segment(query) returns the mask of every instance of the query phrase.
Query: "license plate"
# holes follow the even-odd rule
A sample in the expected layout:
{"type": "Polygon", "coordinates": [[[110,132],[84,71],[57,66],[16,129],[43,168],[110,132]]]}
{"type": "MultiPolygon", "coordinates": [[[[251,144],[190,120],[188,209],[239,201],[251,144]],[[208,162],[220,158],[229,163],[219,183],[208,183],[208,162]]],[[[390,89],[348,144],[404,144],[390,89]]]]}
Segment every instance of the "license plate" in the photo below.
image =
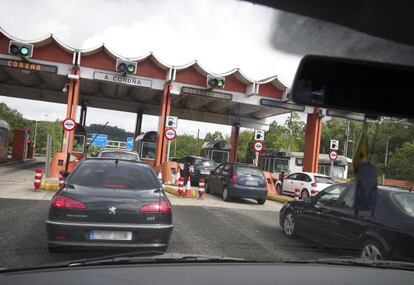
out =
{"type": "Polygon", "coordinates": [[[252,180],[247,180],[246,183],[247,186],[257,186],[260,184],[256,181],[252,180]]]}
{"type": "Polygon", "coordinates": [[[132,232],[124,231],[103,231],[95,230],[89,232],[89,239],[92,240],[132,240],[132,232]]]}

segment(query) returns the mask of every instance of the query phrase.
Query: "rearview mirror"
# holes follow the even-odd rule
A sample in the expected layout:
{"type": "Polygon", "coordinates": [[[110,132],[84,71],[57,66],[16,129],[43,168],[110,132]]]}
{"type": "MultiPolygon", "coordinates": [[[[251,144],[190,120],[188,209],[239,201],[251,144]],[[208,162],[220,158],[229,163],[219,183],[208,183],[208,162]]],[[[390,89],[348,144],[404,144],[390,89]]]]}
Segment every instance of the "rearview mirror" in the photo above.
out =
{"type": "Polygon", "coordinates": [[[299,66],[293,83],[291,95],[294,102],[305,105],[328,108],[327,113],[340,113],[335,110],[343,110],[342,116],[356,119],[360,113],[372,118],[383,116],[414,118],[413,106],[406,101],[413,92],[414,68],[405,66],[329,57],[317,56],[305,56],[299,66]]]}

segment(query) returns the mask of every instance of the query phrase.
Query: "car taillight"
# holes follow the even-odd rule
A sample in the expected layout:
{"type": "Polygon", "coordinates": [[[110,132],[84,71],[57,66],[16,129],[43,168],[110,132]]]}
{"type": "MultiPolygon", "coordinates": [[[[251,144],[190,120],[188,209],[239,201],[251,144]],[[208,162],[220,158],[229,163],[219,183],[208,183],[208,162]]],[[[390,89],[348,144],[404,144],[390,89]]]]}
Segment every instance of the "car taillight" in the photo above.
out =
{"type": "Polygon", "coordinates": [[[139,212],[142,213],[170,213],[171,211],[171,204],[167,201],[164,201],[160,202],[155,202],[144,206],[139,209],[139,212]]]}
{"type": "Polygon", "coordinates": [[[232,184],[237,184],[237,176],[238,175],[234,174],[231,176],[231,180],[232,184]]]}
{"type": "Polygon", "coordinates": [[[310,185],[313,187],[317,187],[317,183],[315,182],[314,182],[310,185]]]}
{"type": "Polygon", "coordinates": [[[51,206],[55,208],[64,209],[86,209],[86,205],[83,203],[79,201],[65,196],[59,195],[55,197],[54,197],[52,201],[51,202],[51,206]]]}

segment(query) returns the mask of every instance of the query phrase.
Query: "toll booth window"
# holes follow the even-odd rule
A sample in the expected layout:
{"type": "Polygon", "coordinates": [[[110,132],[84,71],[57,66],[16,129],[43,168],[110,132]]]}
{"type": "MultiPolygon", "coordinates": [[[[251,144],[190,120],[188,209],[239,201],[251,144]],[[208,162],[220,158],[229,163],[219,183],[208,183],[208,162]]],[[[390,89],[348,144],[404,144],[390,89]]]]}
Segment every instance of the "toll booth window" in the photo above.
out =
{"type": "Polygon", "coordinates": [[[141,158],[144,159],[155,159],[156,153],[156,142],[144,141],[142,141],[141,158]]]}
{"type": "Polygon", "coordinates": [[[275,159],[274,162],[273,171],[276,172],[288,172],[289,168],[289,161],[286,159],[275,159]]]}
{"type": "Polygon", "coordinates": [[[212,153],[212,160],[218,163],[223,163],[228,162],[228,158],[229,154],[227,151],[221,151],[213,150],[212,153]]]}
{"type": "Polygon", "coordinates": [[[7,130],[5,129],[0,128],[0,147],[8,146],[7,145],[7,130]]]}
{"type": "Polygon", "coordinates": [[[83,153],[85,149],[85,136],[83,135],[75,135],[74,138],[73,147],[73,151],[76,152],[83,153]]]}

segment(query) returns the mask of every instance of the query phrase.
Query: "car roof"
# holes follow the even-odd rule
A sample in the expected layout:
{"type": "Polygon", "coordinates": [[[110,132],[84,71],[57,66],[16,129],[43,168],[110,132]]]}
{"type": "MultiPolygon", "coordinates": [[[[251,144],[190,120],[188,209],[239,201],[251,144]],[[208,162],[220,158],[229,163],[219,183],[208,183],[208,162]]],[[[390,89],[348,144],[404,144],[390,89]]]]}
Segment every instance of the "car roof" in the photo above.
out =
{"type": "Polygon", "coordinates": [[[117,160],[121,162],[126,163],[135,164],[148,167],[149,168],[150,168],[145,162],[134,160],[122,159],[108,158],[104,157],[100,157],[98,158],[94,157],[92,158],[87,158],[82,160],[82,163],[99,163],[103,161],[113,161],[117,160]]]}
{"type": "Polygon", "coordinates": [[[300,173],[309,175],[313,176],[317,176],[322,177],[331,178],[330,176],[323,174],[319,173],[305,172],[294,172],[296,173],[300,173]]]}
{"type": "Polygon", "coordinates": [[[124,150],[115,149],[113,150],[100,150],[101,153],[106,152],[117,152],[137,154],[138,153],[134,151],[130,151],[124,150]]]}
{"type": "MultiPolygon", "coordinates": [[[[392,186],[378,185],[378,190],[380,190],[386,192],[398,192],[413,193],[414,195],[414,191],[411,191],[407,189],[399,187],[392,186]]],[[[353,182],[346,182],[342,183],[338,183],[334,185],[342,185],[346,186],[355,185],[355,183],[353,182]]]]}

